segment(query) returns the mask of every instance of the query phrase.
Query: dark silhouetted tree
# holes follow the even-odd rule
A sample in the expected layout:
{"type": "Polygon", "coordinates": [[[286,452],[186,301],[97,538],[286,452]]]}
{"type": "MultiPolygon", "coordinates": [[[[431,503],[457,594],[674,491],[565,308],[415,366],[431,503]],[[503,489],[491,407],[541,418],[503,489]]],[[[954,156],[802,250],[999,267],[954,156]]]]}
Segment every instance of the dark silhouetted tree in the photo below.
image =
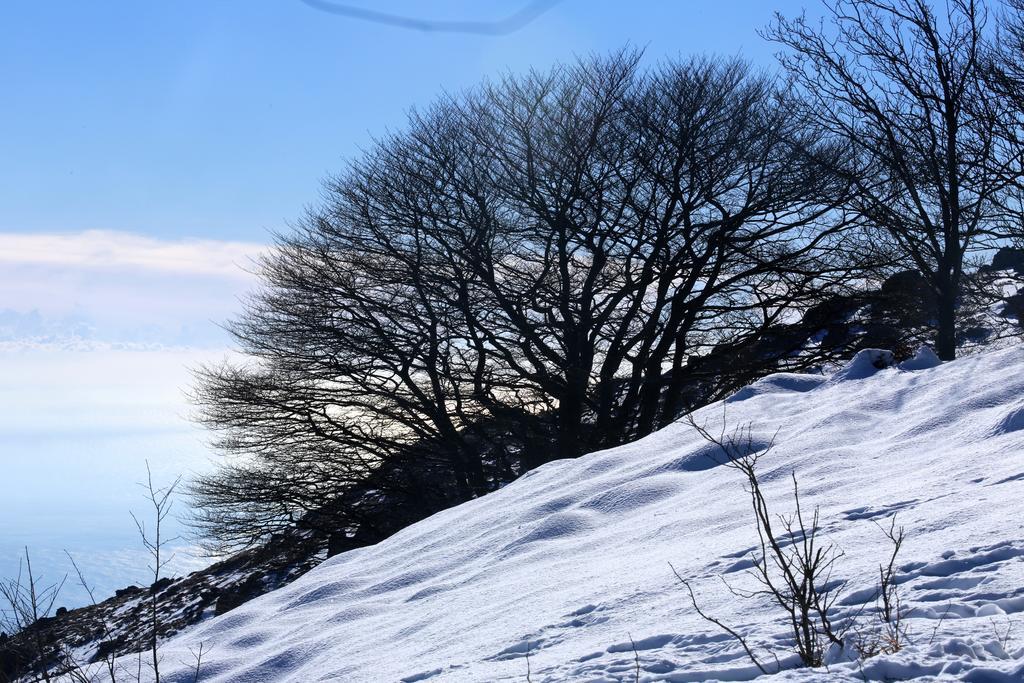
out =
{"type": "MultiPolygon", "coordinates": [[[[228,463],[192,486],[201,527],[223,542],[245,545],[272,531],[313,518],[355,535],[373,506],[409,506],[414,517],[484,493],[543,462],[617,444],[655,430],[687,406],[687,361],[724,344],[742,345],[822,300],[848,279],[864,253],[852,243],[850,214],[841,208],[854,184],[832,172],[843,150],[818,139],[782,88],[738,62],[693,60],[641,71],[637,53],[620,54],[492,83],[411,116],[408,130],[383,139],[325,187],[322,204],[311,210],[258,266],[263,285],[230,328],[246,360],[202,369],[195,396],[202,421],[212,429],[228,463]]],[[[765,364],[792,356],[793,348],[782,346],[750,356],[765,364]]]]}
{"type": "Polygon", "coordinates": [[[1006,162],[998,133],[1002,100],[993,94],[986,78],[986,10],[976,0],[943,0],[935,4],[922,0],[829,0],[825,3],[827,20],[821,24],[778,16],[767,36],[787,48],[780,58],[808,102],[806,113],[828,135],[846,144],[850,152],[836,171],[858,187],[852,207],[865,216],[928,281],[937,301],[937,353],[945,361],[956,356],[957,308],[967,256],[974,250],[991,246],[1001,227],[1000,199],[1007,186],[1006,162]]]}

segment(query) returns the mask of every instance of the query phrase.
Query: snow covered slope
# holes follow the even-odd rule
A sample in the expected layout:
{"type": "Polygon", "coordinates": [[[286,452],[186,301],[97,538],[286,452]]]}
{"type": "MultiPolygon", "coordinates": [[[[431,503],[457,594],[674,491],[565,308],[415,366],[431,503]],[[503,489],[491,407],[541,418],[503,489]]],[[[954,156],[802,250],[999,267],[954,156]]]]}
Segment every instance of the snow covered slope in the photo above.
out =
{"type": "MultiPolygon", "coordinates": [[[[756,537],[743,482],[737,471],[716,465],[714,452],[689,426],[681,422],[633,444],[540,468],[496,493],[433,516],[378,545],[335,556],[290,585],[171,639],[162,649],[165,681],[192,681],[193,650],[204,644],[201,681],[266,682],[527,681],[615,681],[635,681],[634,641],[644,681],[748,680],[757,674],[735,642],[697,616],[667,563],[692,580],[705,611],[744,632],[758,646],[784,647],[787,626],[764,603],[733,598],[718,577],[742,587],[756,537]]],[[[980,354],[934,368],[925,356],[901,368],[876,370],[868,352],[832,377],[775,374],[696,414],[711,426],[749,423],[763,444],[778,430],[777,446],[760,462],[766,494],[778,513],[791,510],[790,472],[796,470],[805,506],[820,505],[825,535],[846,552],[836,575],[850,580],[847,596],[869,593],[889,545],[876,523],[895,514],[908,531],[899,579],[911,611],[911,645],[897,655],[831,665],[831,672],[792,670],[772,677],[776,680],[946,679],[1024,681],[1024,348],[980,354]]]]}

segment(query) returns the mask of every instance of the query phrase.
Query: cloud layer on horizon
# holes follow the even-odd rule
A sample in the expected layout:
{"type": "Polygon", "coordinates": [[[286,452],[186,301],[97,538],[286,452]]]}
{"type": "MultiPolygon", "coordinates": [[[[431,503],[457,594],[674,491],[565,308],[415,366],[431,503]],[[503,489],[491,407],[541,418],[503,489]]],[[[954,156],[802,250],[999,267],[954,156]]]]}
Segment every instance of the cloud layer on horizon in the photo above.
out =
{"type": "Polygon", "coordinates": [[[83,232],[60,234],[0,233],[0,263],[17,266],[34,265],[73,268],[105,269],[132,268],[197,275],[208,275],[249,279],[246,267],[265,246],[256,243],[195,239],[170,241],[137,234],[113,231],[89,230],[83,232]]]}
{"type": "Polygon", "coordinates": [[[102,343],[183,346],[214,346],[226,343],[225,333],[217,326],[239,311],[239,298],[256,284],[249,267],[266,246],[254,243],[208,240],[164,240],[138,234],[97,230],[63,234],[0,233],[0,342],[19,344],[79,344],[102,343]]]}

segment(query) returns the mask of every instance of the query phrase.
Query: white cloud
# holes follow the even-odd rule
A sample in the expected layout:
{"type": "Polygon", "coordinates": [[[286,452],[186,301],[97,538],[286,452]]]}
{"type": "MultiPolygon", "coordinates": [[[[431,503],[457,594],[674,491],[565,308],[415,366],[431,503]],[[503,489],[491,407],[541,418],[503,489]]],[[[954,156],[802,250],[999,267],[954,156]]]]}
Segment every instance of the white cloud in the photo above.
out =
{"type": "Polygon", "coordinates": [[[186,346],[223,345],[227,340],[218,325],[238,312],[239,300],[256,282],[247,267],[267,246],[254,243],[208,240],[164,240],[136,234],[105,231],[89,231],[69,234],[0,234],[0,342],[52,343],[93,342],[186,346]]]}
{"type": "Polygon", "coordinates": [[[189,274],[248,278],[246,267],[254,256],[264,249],[264,245],[244,242],[190,239],[175,241],[165,240],[124,232],[91,230],[77,233],[63,234],[40,234],[12,233],[0,234],[0,263],[14,265],[43,265],[74,268],[135,268],[189,274]]]}

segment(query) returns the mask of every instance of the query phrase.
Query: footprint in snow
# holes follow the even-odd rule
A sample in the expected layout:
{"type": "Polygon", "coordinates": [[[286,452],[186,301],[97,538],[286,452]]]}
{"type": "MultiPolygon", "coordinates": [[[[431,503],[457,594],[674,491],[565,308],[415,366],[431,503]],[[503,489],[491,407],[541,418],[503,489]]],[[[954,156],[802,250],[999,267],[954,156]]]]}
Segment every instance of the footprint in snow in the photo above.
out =
{"type": "Polygon", "coordinates": [[[918,502],[917,498],[904,501],[878,507],[866,506],[850,509],[841,513],[845,519],[850,521],[867,520],[891,516],[897,512],[918,502]]]}
{"type": "Polygon", "coordinates": [[[400,683],[417,683],[439,675],[443,672],[443,668],[439,668],[428,671],[414,674],[400,679],[400,683]]]}

